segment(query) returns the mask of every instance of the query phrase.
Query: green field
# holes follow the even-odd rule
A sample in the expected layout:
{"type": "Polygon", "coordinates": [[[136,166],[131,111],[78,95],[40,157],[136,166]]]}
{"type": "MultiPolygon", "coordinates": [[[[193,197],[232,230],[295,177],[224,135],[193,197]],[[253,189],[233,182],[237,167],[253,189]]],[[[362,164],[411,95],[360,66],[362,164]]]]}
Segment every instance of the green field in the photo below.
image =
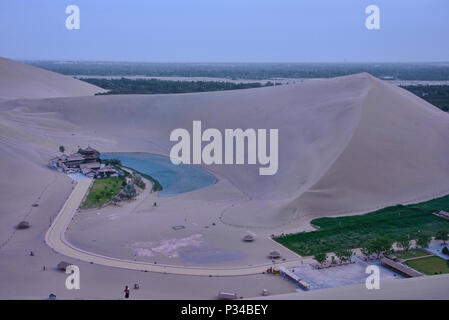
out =
{"type": "Polygon", "coordinates": [[[443,259],[439,257],[434,256],[432,257],[423,258],[406,261],[405,264],[414,269],[418,271],[427,275],[431,275],[443,273],[449,273],[449,266],[448,261],[443,259]]]}
{"type": "Polygon", "coordinates": [[[95,179],[93,184],[85,200],[80,208],[83,209],[96,208],[101,206],[111,200],[114,196],[118,194],[124,186],[125,181],[123,177],[111,177],[109,178],[95,179]]]}
{"type": "Polygon", "coordinates": [[[373,212],[361,215],[333,218],[321,218],[312,220],[312,224],[320,229],[316,231],[297,233],[275,238],[275,240],[292,250],[302,255],[307,256],[322,253],[333,252],[337,250],[359,248],[367,240],[385,237],[395,240],[402,236],[408,236],[412,239],[420,232],[428,232],[433,235],[437,230],[444,229],[449,229],[449,222],[432,214],[433,212],[449,209],[449,195],[437,199],[417,204],[404,206],[400,205],[389,207],[373,212]]]}
{"type": "Polygon", "coordinates": [[[423,250],[417,249],[411,249],[413,250],[401,251],[395,252],[395,254],[398,258],[403,259],[407,259],[414,258],[431,255],[432,254],[423,250]]]}

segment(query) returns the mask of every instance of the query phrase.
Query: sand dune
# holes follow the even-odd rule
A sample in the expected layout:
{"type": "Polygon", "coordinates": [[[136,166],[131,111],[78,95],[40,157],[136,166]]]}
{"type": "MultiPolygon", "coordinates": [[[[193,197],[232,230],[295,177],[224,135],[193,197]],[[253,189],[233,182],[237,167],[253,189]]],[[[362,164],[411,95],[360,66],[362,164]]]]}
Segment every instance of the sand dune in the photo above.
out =
{"type": "MultiPolygon", "coordinates": [[[[135,243],[162,243],[199,234],[213,252],[232,253],[240,259],[212,262],[203,266],[230,268],[267,263],[267,250],[277,248],[285,258],[292,258],[292,253],[266,238],[271,233],[298,231],[310,228],[309,221],[317,217],[361,213],[394,204],[422,201],[449,193],[449,166],[447,146],[449,139],[449,119],[447,114],[406,91],[364,74],[325,80],[312,80],[300,84],[235,91],[166,95],[90,96],[99,89],[72,79],[0,58],[0,219],[0,239],[1,269],[9,276],[1,280],[0,297],[44,296],[53,291],[60,297],[116,297],[114,292],[125,281],[143,283],[139,297],[212,297],[219,290],[236,290],[247,296],[258,294],[250,277],[228,278],[180,278],[150,273],[138,274],[77,261],[83,267],[83,278],[92,280],[77,294],[64,288],[65,278],[50,269],[63,258],[49,249],[43,241],[45,232],[73,188],[69,177],[46,168],[48,160],[58,153],[58,147],[63,144],[69,153],[89,144],[103,152],[150,152],[168,155],[173,144],[168,138],[174,128],[191,129],[193,120],[202,120],[203,129],[252,128],[279,129],[279,170],[275,176],[259,176],[259,165],[224,165],[202,166],[218,177],[218,182],[210,187],[173,197],[150,196],[120,207],[111,206],[98,211],[76,214],[66,235],[68,240],[83,250],[116,258],[133,259],[133,252],[128,245],[135,243]],[[251,245],[242,245],[241,236],[249,230],[257,233],[257,241],[251,245]],[[16,233],[14,226],[24,218],[31,223],[31,230],[16,233]],[[183,231],[173,231],[172,225],[187,225],[183,231]],[[37,253],[32,259],[28,256],[30,249],[37,253]],[[191,287],[198,290],[193,296],[191,287]],[[49,271],[41,271],[44,264],[49,271]]],[[[292,292],[295,285],[268,277],[256,282],[276,293],[292,292]]],[[[138,257],[142,261],[156,260],[162,264],[195,266],[199,263],[156,255],[148,258],[138,257]]]]}
{"type": "Polygon", "coordinates": [[[96,93],[105,91],[103,89],[70,77],[62,75],[0,57],[0,100],[5,99],[28,98],[35,99],[39,98],[62,97],[82,96],[93,95],[96,93]]]}
{"type": "Polygon", "coordinates": [[[2,140],[14,139],[18,145],[32,144],[35,148],[39,145],[48,152],[49,146],[54,150],[61,144],[74,148],[78,145],[87,143],[103,151],[135,151],[168,154],[173,143],[169,141],[170,132],[177,127],[191,129],[193,120],[201,120],[204,128],[216,128],[224,132],[224,128],[279,128],[279,172],[273,176],[259,176],[258,165],[213,165],[206,168],[230,182],[250,200],[238,202],[223,214],[222,220],[229,224],[266,227],[286,224],[294,220],[307,221],[314,217],[350,214],[369,211],[394,204],[421,201],[449,193],[447,142],[449,138],[449,118],[447,114],[402,89],[379,80],[365,73],[333,79],[309,81],[303,84],[233,91],[169,95],[137,95],[60,98],[40,100],[20,100],[2,103],[1,109],[9,122],[0,131],[2,140]]]}

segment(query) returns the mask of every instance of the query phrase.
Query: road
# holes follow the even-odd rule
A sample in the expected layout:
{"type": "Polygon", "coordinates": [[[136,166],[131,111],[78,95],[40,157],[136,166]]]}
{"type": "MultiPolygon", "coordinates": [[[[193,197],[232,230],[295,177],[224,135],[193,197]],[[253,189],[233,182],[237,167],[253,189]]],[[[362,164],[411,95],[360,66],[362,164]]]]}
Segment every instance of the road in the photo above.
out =
{"type": "MultiPolygon", "coordinates": [[[[72,192],[45,235],[45,242],[54,250],[59,253],[72,258],[87,262],[111,267],[149,272],[153,272],[182,275],[207,276],[237,276],[259,274],[273,266],[273,263],[249,266],[226,268],[213,268],[191,267],[157,264],[146,262],[140,262],[109,257],[86,251],[76,247],[71,244],[66,240],[65,235],[66,230],[78,208],[88,191],[92,180],[90,179],[84,179],[77,182],[72,192]]],[[[291,260],[276,262],[276,267],[294,267],[300,264],[302,258],[296,258],[291,260]]]]}

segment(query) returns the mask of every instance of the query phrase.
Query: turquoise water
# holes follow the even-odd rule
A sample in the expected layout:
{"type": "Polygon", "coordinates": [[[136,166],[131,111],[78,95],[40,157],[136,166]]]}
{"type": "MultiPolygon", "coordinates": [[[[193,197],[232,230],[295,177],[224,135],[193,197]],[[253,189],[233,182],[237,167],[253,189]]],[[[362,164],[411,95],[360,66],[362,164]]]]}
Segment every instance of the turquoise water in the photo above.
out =
{"type": "Polygon", "coordinates": [[[214,176],[205,171],[193,166],[184,164],[176,165],[172,164],[170,158],[163,156],[146,153],[108,153],[100,155],[102,159],[119,159],[124,166],[132,168],[142,173],[150,175],[161,183],[164,189],[158,193],[162,196],[171,196],[200,189],[214,184],[216,180],[214,176]]]}

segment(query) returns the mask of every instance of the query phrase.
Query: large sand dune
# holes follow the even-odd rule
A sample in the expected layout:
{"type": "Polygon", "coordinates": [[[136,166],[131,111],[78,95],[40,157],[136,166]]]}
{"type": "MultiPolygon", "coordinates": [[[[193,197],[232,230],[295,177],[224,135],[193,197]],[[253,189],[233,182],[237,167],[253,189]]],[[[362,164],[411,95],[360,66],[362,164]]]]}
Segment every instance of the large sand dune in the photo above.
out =
{"type": "Polygon", "coordinates": [[[38,68],[20,63],[15,61],[0,57],[0,100],[6,99],[27,98],[35,99],[38,98],[63,97],[84,96],[93,95],[99,92],[104,92],[104,89],[98,87],[76,79],[38,68]]]}
{"type": "MultiPolygon", "coordinates": [[[[1,110],[0,137],[4,148],[6,143],[25,149],[37,149],[44,154],[55,153],[59,144],[76,149],[77,145],[89,144],[103,151],[132,151],[168,154],[173,143],[169,141],[170,132],[177,127],[191,129],[193,120],[201,120],[204,128],[216,128],[224,132],[224,128],[279,128],[279,170],[275,176],[259,176],[258,165],[215,165],[204,167],[221,178],[227,180],[247,198],[237,202],[223,213],[221,221],[233,225],[267,227],[286,225],[294,221],[306,222],[315,217],[360,213],[395,204],[422,201],[449,193],[449,166],[447,146],[449,139],[449,116],[426,102],[402,89],[385,83],[367,74],[359,74],[332,79],[311,81],[303,84],[234,91],[168,95],[136,95],[60,98],[36,100],[18,100],[2,103],[1,110]]],[[[4,172],[16,172],[18,179],[30,180],[30,175],[21,172],[12,155],[7,168],[3,167],[4,172]]],[[[44,165],[43,158],[27,160],[44,165]]]]}

